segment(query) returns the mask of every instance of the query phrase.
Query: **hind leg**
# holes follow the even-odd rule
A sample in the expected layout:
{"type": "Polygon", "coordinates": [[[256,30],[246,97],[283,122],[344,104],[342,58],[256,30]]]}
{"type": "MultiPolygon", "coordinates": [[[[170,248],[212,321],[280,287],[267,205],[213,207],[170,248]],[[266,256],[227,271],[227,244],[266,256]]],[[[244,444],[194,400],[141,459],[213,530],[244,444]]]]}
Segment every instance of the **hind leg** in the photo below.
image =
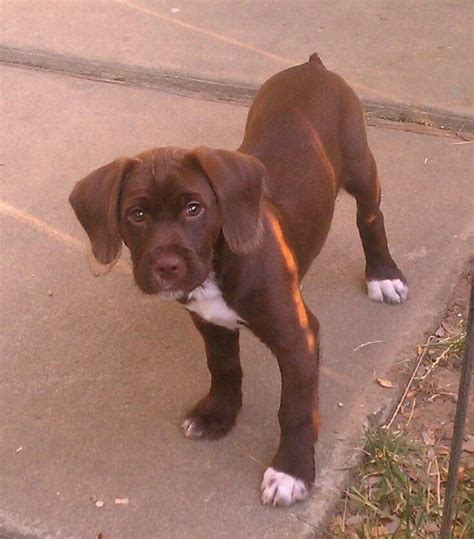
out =
{"type": "Polygon", "coordinates": [[[367,287],[369,298],[375,301],[386,302],[395,304],[404,302],[408,294],[408,289],[405,277],[394,261],[389,251],[384,225],[384,218],[380,208],[381,196],[381,190],[375,161],[367,146],[361,157],[353,157],[346,166],[346,180],[343,185],[347,191],[356,198],[357,206],[357,225],[365,254],[367,287]]]}

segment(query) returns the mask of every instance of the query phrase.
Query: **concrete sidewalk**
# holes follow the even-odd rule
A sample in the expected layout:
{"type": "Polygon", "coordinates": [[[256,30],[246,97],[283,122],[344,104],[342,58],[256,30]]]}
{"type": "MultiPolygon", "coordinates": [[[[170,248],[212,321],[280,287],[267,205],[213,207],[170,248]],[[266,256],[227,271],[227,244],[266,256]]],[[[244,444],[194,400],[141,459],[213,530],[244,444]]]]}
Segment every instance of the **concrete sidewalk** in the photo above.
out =
{"type": "Polygon", "coordinates": [[[354,205],[348,196],[341,198],[329,242],[304,282],[304,298],[322,320],[323,356],[321,395],[323,430],[317,449],[318,481],[311,501],[285,510],[273,510],[260,506],[258,491],[263,466],[269,462],[278,439],[277,411],[280,379],[274,358],[248,334],[243,333],[242,352],[245,376],[244,407],[236,430],[219,442],[195,442],[184,439],[178,430],[184,411],[207,390],[208,379],[202,345],[187,315],[177,306],[141,296],[135,288],[127,264],[100,280],[89,275],[77,239],[83,236],[65,201],[75,180],[119,154],[132,154],[142,149],[162,144],[236,146],[242,134],[246,111],[239,107],[179,98],[151,91],[113,86],[12,68],[2,70],[5,128],[1,214],[3,231],[3,366],[1,376],[1,521],[7,537],[32,534],[36,537],[94,537],[101,531],[105,538],[156,537],[297,537],[317,528],[337,494],[346,469],[359,454],[356,448],[366,416],[386,411],[398,393],[375,385],[372,374],[397,381],[394,365],[411,355],[414,347],[442,312],[450,293],[452,282],[472,246],[470,155],[473,147],[452,140],[389,130],[368,130],[383,180],[385,198],[384,209],[393,253],[410,280],[411,298],[400,308],[370,303],[363,288],[363,257],[354,222],[354,205]],[[128,506],[113,503],[119,497],[129,497],[128,506]],[[355,351],[357,347],[370,341],[382,341],[355,351]],[[90,497],[106,502],[97,509],[90,497]]]}
{"type": "MultiPolygon", "coordinates": [[[[142,296],[134,286],[127,257],[107,277],[93,279],[81,254],[86,240],[66,201],[73,184],[92,169],[117,157],[160,145],[236,147],[241,140],[247,111],[244,107],[175,96],[154,90],[84,80],[9,66],[1,67],[3,103],[0,216],[2,229],[2,366],[0,370],[0,537],[119,538],[278,538],[310,535],[321,527],[357,457],[362,428],[370,416],[384,417],[404,387],[399,368],[440,317],[461,267],[473,251],[473,144],[458,139],[408,133],[394,129],[368,129],[382,180],[386,223],[393,255],[410,280],[409,302],[399,308],[371,303],[365,295],[363,276],[364,259],[355,224],[355,206],[350,196],[341,196],[328,242],[303,283],[304,298],[321,320],[323,341],[321,396],[322,432],[317,448],[318,476],[312,499],[287,509],[274,510],[260,506],[258,489],[264,467],[270,462],[278,441],[277,413],[280,383],[276,360],[250,334],[243,332],[244,406],[235,430],[218,442],[195,442],[182,438],[179,428],[184,412],[207,391],[208,376],[202,343],[185,312],[177,305],[142,296]],[[395,390],[379,387],[373,374],[396,382],[395,390]],[[129,498],[127,506],[113,503],[116,498],[129,498]]],[[[363,97],[435,109],[472,119],[472,99],[468,85],[471,6],[466,2],[396,3],[342,2],[336,14],[331,2],[319,2],[316,14],[313,2],[177,2],[136,0],[132,2],[2,2],[0,61],[13,51],[29,58],[79,59],[80,63],[174,72],[187,81],[195,77],[251,87],[288,64],[306,60],[309,52],[317,49],[328,66],[349,78],[363,97]]]]}
{"type": "Polygon", "coordinates": [[[31,52],[30,63],[37,52],[58,55],[57,62],[82,59],[101,62],[102,67],[125,65],[129,68],[164,71],[193,79],[207,79],[253,88],[281,69],[307,60],[311,52],[317,51],[328,68],[346,77],[362,98],[383,105],[402,103],[413,109],[433,109],[444,115],[457,115],[474,120],[473,93],[474,71],[472,29],[474,22],[474,5],[464,0],[419,2],[410,0],[386,2],[347,0],[335,4],[331,1],[283,0],[237,2],[233,0],[180,2],[175,0],[122,0],[102,2],[75,0],[60,2],[52,0],[5,0],[2,4],[2,47],[0,54],[3,62],[14,56],[17,48],[31,52]]]}

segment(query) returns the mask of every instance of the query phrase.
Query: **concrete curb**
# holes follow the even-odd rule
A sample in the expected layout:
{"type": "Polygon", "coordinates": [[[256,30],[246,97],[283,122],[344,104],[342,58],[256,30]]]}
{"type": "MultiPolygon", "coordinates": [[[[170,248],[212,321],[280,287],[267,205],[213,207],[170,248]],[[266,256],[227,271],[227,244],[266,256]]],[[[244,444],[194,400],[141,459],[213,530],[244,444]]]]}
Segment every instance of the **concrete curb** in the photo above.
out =
{"type": "MultiPolygon", "coordinates": [[[[158,68],[145,68],[141,66],[81,58],[76,56],[59,54],[51,51],[0,46],[0,63],[12,66],[43,70],[75,77],[110,83],[147,87],[171,93],[214,101],[227,102],[248,106],[259,88],[253,84],[237,83],[226,81],[203,79],[196,75],[165,70],[158,68]]],[[[449,111],[428,106],[420,106],[389,101],[380,101],[361,98],[368,121],[379,119],[451,131],[456,134],[474,135],[474,116],[456,114],[449,111]]]]}

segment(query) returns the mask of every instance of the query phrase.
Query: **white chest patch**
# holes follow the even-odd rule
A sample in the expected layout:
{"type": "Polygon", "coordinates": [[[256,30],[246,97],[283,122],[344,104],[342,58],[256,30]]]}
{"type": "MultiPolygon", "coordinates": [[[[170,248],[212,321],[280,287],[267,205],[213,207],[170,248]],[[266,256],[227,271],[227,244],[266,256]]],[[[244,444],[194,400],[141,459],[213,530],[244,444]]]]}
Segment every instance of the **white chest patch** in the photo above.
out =
{"type": "Polygon", "coordinates": [[[228,306],[216,281],[214,275],[211,274],[205,282],[190,293],[185,308],[196,313],[203,319],[211,323],[230,329],[237,329],[246,325],[246,322],[240,318],[236,312],[228,306]]]}

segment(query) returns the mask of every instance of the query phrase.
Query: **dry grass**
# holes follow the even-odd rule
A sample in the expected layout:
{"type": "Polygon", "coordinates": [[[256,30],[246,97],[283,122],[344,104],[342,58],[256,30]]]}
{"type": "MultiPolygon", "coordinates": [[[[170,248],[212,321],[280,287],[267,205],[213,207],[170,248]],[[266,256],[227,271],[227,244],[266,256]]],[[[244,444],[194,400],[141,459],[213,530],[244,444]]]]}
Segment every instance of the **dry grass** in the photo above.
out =
{"type": "MultiPolygon", "coordinates": [[[[348,489],[342,502],[339,514],[334,517],[325,537],[364,539],[383,537],[402,538],[438,538],[448,470],[450,443],[459,377],[459,370],[466,334],[462,315],[457,311],[448,312],[443,324],[417,352],[424,355],[397,416],[389,428],[375,427],[366,432],[364,450],[367,457],[358,470],[353,485],[348,489]]],[[[474,472],[473,437],[466,431],[466,444],[458,474],[459,480],[456,502],[455,518],[452,531],[452,538],[466,539],[474,537],[474,472]]]]}

